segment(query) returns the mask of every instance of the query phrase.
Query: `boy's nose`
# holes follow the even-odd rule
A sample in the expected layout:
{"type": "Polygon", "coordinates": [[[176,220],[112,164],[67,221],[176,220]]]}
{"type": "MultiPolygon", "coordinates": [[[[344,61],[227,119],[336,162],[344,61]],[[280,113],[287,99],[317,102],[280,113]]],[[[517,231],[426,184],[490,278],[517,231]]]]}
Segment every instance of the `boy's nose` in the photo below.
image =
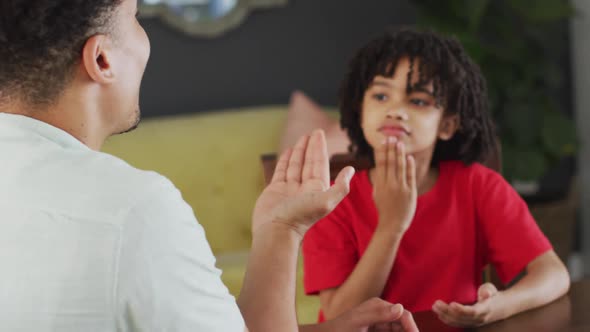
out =
{"type": "Polygon", "coordinates": [[[390,118],[402,121],[408,120],[408,114],[406,110],[402,107],[392,107],[388,109],[387,113],[387,117],[390,118]]]}

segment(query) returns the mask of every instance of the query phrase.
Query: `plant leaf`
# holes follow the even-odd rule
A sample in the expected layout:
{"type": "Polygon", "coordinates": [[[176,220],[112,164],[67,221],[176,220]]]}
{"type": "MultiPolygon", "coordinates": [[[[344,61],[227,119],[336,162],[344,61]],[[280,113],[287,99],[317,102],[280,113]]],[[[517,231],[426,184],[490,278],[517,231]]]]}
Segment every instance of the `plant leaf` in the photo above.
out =
{"type": "Polygon", "coordinates": [[[543,152],[533,146],[519,146],[511,145],[507,142],[503,142],[503,159],[504,175],[509,181],[518,180],[528,181],[531,180],[537,180],[543,176],[547,168],[547,160],[543,152]]]}
{"type": "Polygon", "coordinates": [[[573,121],[560,112],[548,110],[543,113],[543,121],[542,136],[543,142],[550,154],[554,157],[560,157],[572,155],[577,149],[577,140],[575,128],[573,121]]]}
{"type": "Polygon", "coordinates": [[[504,2],[514,10],[520,16],[531,22],[546,22],[559,20],[568,18],[575,13],[574,9],[569,1],[557,0],[508,0],[504,2]]]}

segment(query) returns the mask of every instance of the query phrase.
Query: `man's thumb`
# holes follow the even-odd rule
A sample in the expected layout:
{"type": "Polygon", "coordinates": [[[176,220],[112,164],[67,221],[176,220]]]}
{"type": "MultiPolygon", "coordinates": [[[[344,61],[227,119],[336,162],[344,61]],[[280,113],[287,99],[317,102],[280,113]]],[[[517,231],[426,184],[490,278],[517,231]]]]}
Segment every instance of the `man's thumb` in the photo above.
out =
{"type": "Polygon", "coordinates": [[[350,189],[350,182],[355,172],[354,168],[350,166],[347,166],[339,172],[338,176],[337,176],[333,185],[326,193],[330,202],[331,206],[334,207],[349,193],[350,189]]]}

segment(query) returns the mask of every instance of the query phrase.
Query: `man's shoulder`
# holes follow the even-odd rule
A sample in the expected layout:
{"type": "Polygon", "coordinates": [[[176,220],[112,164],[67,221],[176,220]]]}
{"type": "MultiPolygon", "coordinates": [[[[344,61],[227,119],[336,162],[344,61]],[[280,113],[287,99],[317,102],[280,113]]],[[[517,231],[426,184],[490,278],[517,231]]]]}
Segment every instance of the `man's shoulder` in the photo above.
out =
{"type": "Polygon", "coordinates": [[[163,175],[151,170],[142,170],[131,165],[127,162],[115,156],[105,153],[97,152],[87,159],[89,166],[93,168],[98,175],[113,184],[118,184],[125,183],[126,187],[144,190],[149,187],[158,186],[173,186],[171,182],[163,175]]]}
{"type": "Polygon", "coordinates": [[[98,152],[88,157],[87,162],[92,171],[99,187],[105,192],[109,192],[114,195],[119,196],[124,196],[130,199],[138,199],[143,196],[164,191],[176,190],[174,184],[165,176],[154,171],[148,170],[143,170],[135,167],[123,160],[107,153],[98,152]]]}
{"type": "Polygon", "coordinates": [[[60,158],[49,158],[50,162],[46,163],[43,172],[33,172],[27,188],[38,193],[33,196],[41,198],[36,201],[39,205],[50,204],[48,208],[74,214],[79,213],[110,219],[129,209],[150,195],[158,195],[176,190],[173,184],[164,176],[152,171],[141,170],[114,156],[105,153],[88,150],[89,151],[71,151],[59,154],[60,158]]]}

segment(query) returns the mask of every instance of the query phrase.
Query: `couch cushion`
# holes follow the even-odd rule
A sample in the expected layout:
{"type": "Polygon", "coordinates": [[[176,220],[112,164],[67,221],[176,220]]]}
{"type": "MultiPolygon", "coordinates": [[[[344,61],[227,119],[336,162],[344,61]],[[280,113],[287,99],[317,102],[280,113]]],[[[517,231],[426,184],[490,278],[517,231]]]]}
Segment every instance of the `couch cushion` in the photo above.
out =
{"type": "Polygon", "coordinates": [[[348,152],[348,148],[350,144],[350,140],[345,130],[340,127],[338,110],[332,107],[322,107],[301,91],[294,91],[291,95],[286,123],[281,137],[279,151],[283,151],[290,147],[294,146],[298,139],[302,136],[310,133],[316,129],[323,129],[325,133],[327,148],[329,155],[348,152]]]}

